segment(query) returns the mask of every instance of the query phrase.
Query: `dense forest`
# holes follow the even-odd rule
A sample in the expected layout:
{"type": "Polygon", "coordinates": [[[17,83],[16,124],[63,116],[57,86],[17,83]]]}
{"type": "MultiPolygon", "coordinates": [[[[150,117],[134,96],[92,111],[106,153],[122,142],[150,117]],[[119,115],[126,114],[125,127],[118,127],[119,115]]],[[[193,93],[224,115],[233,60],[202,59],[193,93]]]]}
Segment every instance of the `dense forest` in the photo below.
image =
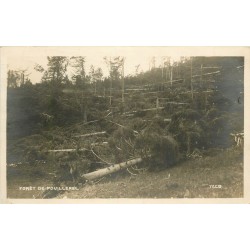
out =
{"type": "MultiPolygon", "coordinates": [[[[126,67],[126,57],[103,57],[110,74],[105,78],[101,68],[91,66],[90,71],[86,73],[85,64],[87,59],[83,57],[71,57],[53,56],[48,58],[47,70],[37,63],[33,69],[43,74],[40,82],[32,83],[27,72],[9,68],[8,75],[7,108],[7,157],[9,186],[16,178],[35,179],[63,186],[71,182],[76,186],[83,185],[89,180],[101,181],[102,176],[128,175],[133,176],[146,172],[151,173],[171,168],[177,164],[206,156],[214,149],[222,150],[235,147],[235,135],[242,135],[244,130],[244,57],[183,57],[176,61],[172,61],[170,57],[163,57],[161,66],[156,66],[154,57],[150,62],[149,70],[143,72],[138,64],[133,75],[124,75],[124,67],[126,67]],[[73,74],[69,77],[68,70],[69,66],[72,70],[73,74]]],[[[240,149],[242,159],[242,145],[238,145],[240,149]]],[[[44,193],[42,198],[48,198],[44,193]]]]}

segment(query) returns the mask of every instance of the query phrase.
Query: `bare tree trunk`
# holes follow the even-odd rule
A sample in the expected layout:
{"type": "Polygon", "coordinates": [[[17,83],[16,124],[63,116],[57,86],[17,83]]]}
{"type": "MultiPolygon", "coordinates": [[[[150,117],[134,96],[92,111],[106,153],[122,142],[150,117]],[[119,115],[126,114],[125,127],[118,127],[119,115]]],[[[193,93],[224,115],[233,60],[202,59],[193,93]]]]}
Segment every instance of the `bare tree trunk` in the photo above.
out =
{"type": "Polygon", "coordinates": [[[157,96],[156,103],[156,113],[158,113],[159,105],[159,98],[157,96]]]}
{"type": "Polygon", "coordinates": [[[190,138],[191,140],[190,135],[188,132],[187,137],[187,155],[189,155],[191,150],[191,141],[190,138]]]}
{"type": "MultiPolygon", "coordinates": [[[[87,151],[90,149],[84,148],[81,148],[77,149],[61,149],[49,150],[45,152],[52,152],[50,153],[55,152],[68,152],[83,151],[87,151]]],[[[98,143],[92,143],[89,145],[93,147],[96,146],[101,146],[106,145],[109,143],[107,142],[100,142],[98,143]]]]}
{"type": "Polygon", "coordinates": [[[171,66],[170,73],[170,77],[171,87],[173,83],[173,66],[171,66]]]}
{"type": "Polygon", "coordinates": [[[122,72],[122,102],[124,105],[124,97],[125,87],[124,72],[124,62],[125,58],[123,57],[122,72]]]}
{"type": "Polygon", "coordinates": [[[91,133],[82,135],[76,135],[72,137],[86,137],[96,135],[106,134],[106,132],[104,131],[100,132],[91,133]]]}
{"type": "Polygon", "coordinates": [[[110,58],[110,62],[109,60],[110,66],[110,107],[112,104],[112,86],[113,88],[112,84],[113,86],[112,81],[112,71],[111,60],[111,56],[110,58]]]}
{"type": "MultiPolygon", "coordinates": [[[[78,151],[76,150],[78,149],[59,149],[55,150],[49,150],[46,152],[52,152],[50,153],[55,152],[53,153],[58,152],[73,152],[78,151]]],[[[79,151],[85,151],[89,149],[81,148],[79,149],[78,150],[79,151]]]]}
{"type": "Polygon", "coordinates": [[[87,105],[85,104],[83,108],[83,119],[86,124],[87,121],[87,105]]]}
{"type": "Polygon", "coordinates": [[[118,171],[124,169],[128,167],[139,163],[142,162],[142,158],[137,158],[132,160],[131,160],[117,164],[114,164],[106,168],[101,169],[93,172],[82,175],[82,177],[83,177],[88,180],[92,180],[98,178],[100,178],[104,176],[118,171]]]}
{"type": "Polygon", "coordinates": [[[192,62],[192,56],[191,59],[191,74],[190,78],[191,90],[191,95],[193,101],[193,89],[192,76],[192,69],[193,71],[192,62]]]}
{"type": "Polygon", "coordinates": [[[200,86],[203,86],[202,81],[203,81],[202,77],[203,71],[203,65],[201,63],[200,74],[200,86]]]}
{"type": "Polygon", "coordinates": [[[22,83],[21,83],[23,86],[24,82],[24,73],[22,73],[21,76],[22,80],[21,78],[22,83]]]}

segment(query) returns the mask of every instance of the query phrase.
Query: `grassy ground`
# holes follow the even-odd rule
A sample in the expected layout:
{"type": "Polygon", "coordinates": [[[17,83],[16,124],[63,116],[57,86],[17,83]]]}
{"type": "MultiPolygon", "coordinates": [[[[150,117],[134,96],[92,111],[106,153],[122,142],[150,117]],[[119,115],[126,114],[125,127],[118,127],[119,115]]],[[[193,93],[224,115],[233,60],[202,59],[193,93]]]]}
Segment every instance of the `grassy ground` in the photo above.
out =
{"type": "Polygon", "coordinates": [[[216,156],[207,156],[199,159],[195,159],[183,162],[169,169],[158,172],[148,172],[136,176],[132,178],[130,176],[110,178],[110,177],[97,184],[84,186],[78,191],[67,192],[56,198],[72,198],[76,199],[87,198],[173,198],[236,198],[243,197],[243,161],[242,152],[233,150],[228,150],[224,151],[218,152],[216,156]],[[210,188],[210,185],[221,185],[223,188],[210,188]]]}
{"type": "MultiPolygon", "coordinates": [[[[81,199],[86,198],[238,198],[243,197],[243,158],[242,151],[231,149],[219,150],[211,153],[212,157],[208,155],[201,158],[188,160],[180,163],[171,168],[157,172],[147,172],[133,176],[126,174],[106,177],[97,184],[89,184],[85,185],[79,190],[66,192],[55,198],[81,199]],[[221,188],[213,188],[209,185],[221,185],[221,188]]],[[[17,172],[9,174],[8,183],[8,198],[35,198],[42,192],[37,190],[29,191],[20,191],[19,186],[44,186],[52,184],[49,180],[48,176],[38,177],[33,175],[21,174],[17,172]]]]}

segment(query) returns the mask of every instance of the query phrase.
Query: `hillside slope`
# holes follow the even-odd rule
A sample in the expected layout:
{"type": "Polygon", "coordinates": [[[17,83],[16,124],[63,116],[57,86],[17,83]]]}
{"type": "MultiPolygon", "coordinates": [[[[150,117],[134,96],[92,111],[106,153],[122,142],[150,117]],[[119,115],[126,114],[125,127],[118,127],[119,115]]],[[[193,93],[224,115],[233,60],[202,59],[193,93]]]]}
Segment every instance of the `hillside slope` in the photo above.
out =
{"type": "Polygon", "coordinates": [[[234,149],[223,150],[218,151],[215,156],[206,156],[202,158],[189,160],[181,163],[173,167],[163,171],[151,173],[146,172],[146,173],[131,177],[132,176],[118,176],[113,178],[111,177],[106,178],[99,183],[94,185],[86,185],[78,191],[67,192],[55,198],[68,198],[72,199],[95,198],[236,198],[243,197],[243,162],[242,153],[234,149]],[[221,185],[221,188],[213,188],[209,185],[221,185]]]}

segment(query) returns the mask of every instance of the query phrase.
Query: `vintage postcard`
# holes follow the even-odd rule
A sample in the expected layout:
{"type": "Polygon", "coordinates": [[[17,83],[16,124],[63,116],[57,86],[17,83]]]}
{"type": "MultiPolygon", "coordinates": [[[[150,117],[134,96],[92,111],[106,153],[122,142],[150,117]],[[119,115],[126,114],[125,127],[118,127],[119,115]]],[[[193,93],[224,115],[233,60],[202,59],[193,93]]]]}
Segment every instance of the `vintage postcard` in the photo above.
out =
{"type": "Polygon", "coordinates": [[[246,47],[1,47],[0,52],[0,63],[1,81],[0,88],[1,170],[0,203],[249,203],[250,199],[249,142],[246,128],[250,128],[247,118],[247,97],[249,93],[249,69],[250,49],[246,47]]]}

